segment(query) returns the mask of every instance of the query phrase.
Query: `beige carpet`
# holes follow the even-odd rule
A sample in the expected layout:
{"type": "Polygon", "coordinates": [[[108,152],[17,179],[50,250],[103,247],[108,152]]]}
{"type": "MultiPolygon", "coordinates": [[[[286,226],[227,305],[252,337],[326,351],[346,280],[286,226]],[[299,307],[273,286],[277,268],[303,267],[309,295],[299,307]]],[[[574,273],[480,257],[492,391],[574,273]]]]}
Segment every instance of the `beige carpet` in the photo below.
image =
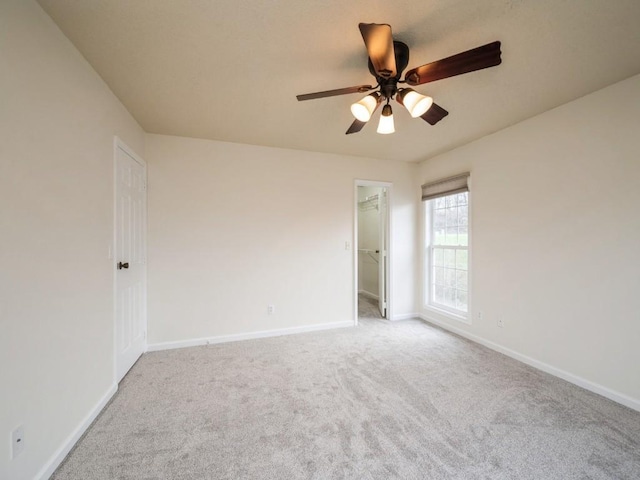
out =
{"type": "Polygon", "coordinates": [[[53,479],[287,479],[640,479],[640,414],[610,401],[417,320],[395,322],[364,320],[361,327],[145,354],[121,384],[118,394],[55,474],[53,479]]]}

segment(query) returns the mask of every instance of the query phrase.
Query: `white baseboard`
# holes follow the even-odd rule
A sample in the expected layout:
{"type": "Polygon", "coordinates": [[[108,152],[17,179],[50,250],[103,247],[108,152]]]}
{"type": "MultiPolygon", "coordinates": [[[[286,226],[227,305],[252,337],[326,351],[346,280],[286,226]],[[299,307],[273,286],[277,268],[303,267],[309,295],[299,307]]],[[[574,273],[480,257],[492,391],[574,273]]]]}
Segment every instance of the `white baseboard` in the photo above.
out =
{"type": "Polygon", "coordinates": [[[359,290],[357,294],[362,295],[374,300],[379,300],[379,296],[375,294],[365,290],[359,290]]]}
{"type": "Polygon", "coordinates": [[[424,314],[419,314],[418,317],[429,323],[436,325],[444,329],[452,332],[500,353],[547,373],[560,378],[585,389],[605,397],[618,403],[640,412],[640,400],[636,399],[583,378],[566,371],[520,353],[451,325],[424,314]]]}
{"type": "Polygon", "coordinates": [[[148,352],[214,344],[231,342],[295,334],[338,328],[353,327],[354,321],[343,321],[330,323],[296,327],[239,334],[226,335],[184,340],[178,341],[154,343],[147,346],[148,352]]]}
{"type": "Polygon", "coordinates": [[[114,383],[105,394],[89,412],[76,428],[58,449],[51,458],[39,472],[36,476],[35,479],[45,480],[49,479],[68,454],[105,406],[117,391],[118,386],[114,383]]]}

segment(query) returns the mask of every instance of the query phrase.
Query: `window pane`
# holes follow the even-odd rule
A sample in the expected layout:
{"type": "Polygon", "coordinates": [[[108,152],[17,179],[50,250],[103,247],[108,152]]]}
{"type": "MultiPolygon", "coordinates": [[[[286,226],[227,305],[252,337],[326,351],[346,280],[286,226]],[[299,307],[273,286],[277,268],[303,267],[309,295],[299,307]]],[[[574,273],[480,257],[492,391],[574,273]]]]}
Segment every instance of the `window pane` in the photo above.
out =
{"type": "Polygon", "coordinates": [[[456,270],[456,288],[463,291],[467,291],[468,289],[468,275],[467,271],[463,270],[456,270]]]}
{"type": "Polygon", "coordinates": [[[457,195],[457,199],[458,205],[467,205],[468,203],[468,196],[467,192],[465,192],[457,195]]]}
{"type": "Polygon", "coordinates": [[[437,303],[444,304],[445,301],[444,296],[444,287],[439,285],[436,285],[434,289],[434,301],[437,303]]]}
{"type": "Polygon", "coordinates": [[[444,227],[445,225],[446,218],[444,209],[435,209],[434,212],[434,229],[440,229],[444,227]]]}
{"type": "Polygon", "coordinates": [[[444,279],[445,275],[444,270],[442,267],[437,267],[435,268],[434,269],[434,281],[436,285],[444,285],[444,279]]]}
{"type": "Polygon", "coordinates": [[[468,223],[468,207],[466,206],[459,206],[458,209],[458,224],[461,225],[467,225],[468,223]]]}
{"type": "Polygon", "coordinates": [[[435,231],[434,240],[434,245],[446,245],[446,238],[445,229],[443,228],[435,231]]]}
{"type": "Polygon", "coordinates": [[[458,227],[458,244],[456,245],[464,246],[468,246],[468,227],[466,226],[460,226],[462,227],[458,227]]]}
{"type": "Polygon", "coordinates": [[[456,285],[456,271],[455,269],[447,268],[444,272],[445,282],[445,286],[454,288],[456,285]]]}
{"type": "Polygon", "coordinates": [[[452,288],[447,288],[446,286],[444,289],[444,305],[454,308],[456,307],[456,290],[452,288]]]}
{"type": "Polygon", "coordinates": [[[435,202],[435,208],[444,208],[445,206],[445,198],[443,197],[439,197],[434,200],[435,202]]]}
{"type": "Polygon", "coordinates": [[[448,207],[455,207],[457,204],[457,196],[455,195],[449,195],[445,197],[444,196],[445,201],[445,205],[448,207]]]}
{"type": "Polygon", "coordinates": [[[455,267],[458,269],[464,270],[468,270],[468,251],[466,250],[459,250],[455,251],[455,267]]]}
{"type": "Polygon", "coordinates": [[[447,227],[446,229],[446,233],[445,244],[447,245],[451,245],[453,246],[458,245],[458,228],[454,226],[452,227],[447,227]]]}
{"type": "Polygon", "coordinates": [[[456,254],[455,250],[451,249],[443,249],[444,251],[444,266],[447,267],[455,267],[456,257],[455,252],[456,254]]]}
{"type": "Polygon", "coordinates": [[[468,294],[466,291],[458,290],[456,292],[456,299],[455,308],[459,309],[460,310],[467,311],[468,294]]]}
{"type": "Polygon", "coordinates": [[[442,249],[440,248],[434,248],[433,253],[433,257],[434,265],[437,266],[442,266],[444,263],[444,253],[442,249]]]}
{"type": "Polygon", "coordinates": [[[446,214],[446,225],[449,226],[456,226],[457,224],[458,217],[457,216],[457,208],[448,208],[445,210],[446,214]]]}

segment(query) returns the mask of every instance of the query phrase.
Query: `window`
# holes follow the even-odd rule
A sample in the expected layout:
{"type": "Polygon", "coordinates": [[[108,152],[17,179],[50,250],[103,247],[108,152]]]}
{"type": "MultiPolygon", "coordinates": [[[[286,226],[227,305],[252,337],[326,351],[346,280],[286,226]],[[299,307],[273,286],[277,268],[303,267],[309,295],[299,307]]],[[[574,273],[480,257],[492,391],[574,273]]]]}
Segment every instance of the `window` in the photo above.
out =
{"type": "MultiPolygon", "coordinates": [[[[469,193],[458,188],[452,189],[455,193],[443,194],[442,190],[429,199],[429,185],[424,185],[422,198],[426,200],[425,211],[425,295],[427,306],[434,307],[463,317],[467,317],[469,298],[469,193]]],[[[464,177],[464,190],[466,190],[468,173],[464,177]]],[[[436,183],[441,186],[443,181],[436,183]]]]}

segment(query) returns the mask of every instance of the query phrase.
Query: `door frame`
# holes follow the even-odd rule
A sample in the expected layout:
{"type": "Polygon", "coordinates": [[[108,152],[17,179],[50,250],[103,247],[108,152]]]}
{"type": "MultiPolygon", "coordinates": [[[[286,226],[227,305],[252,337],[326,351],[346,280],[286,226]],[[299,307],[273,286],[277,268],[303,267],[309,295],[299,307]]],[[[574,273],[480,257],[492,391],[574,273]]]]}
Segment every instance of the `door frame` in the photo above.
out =
{"type": "Polygon", "coordinates": [[[148,345],[147,332],[148,326],[147,303],[147,223],[148,218],[147,203],[147,175],[148,171],[147,164],[140,156],[117,136],[114,136],[113,147],[113,213],[112,242],[109,251],[109,256],[111,263],[112,272],[113,306],[112,310],[113,322],[113,373],[114,383],[118,384],[118,376],[117,363],[118,359],[117,342],[117,300],[117,272],[115,266],[117,238],[117,160],[118,149],[121,149],[144,167],[144,174],[145,190],[143,220],[144,240],[144,281],[143,290],[144,294],[143,313],[144,345],[143,354],[147,351],[148,345]]]}
{"type": "Polygon", "coordinates": [[[358,223],[358,187],[375,187],[386,188],[386,199],[387,203],[385,225],[385,235],[387,239],[387,266],[385,274],[385,280],[387,292],[387,298],[386,319],[390,321],[393,317],[393,309],[392,294],[393,290],[392,277],[392,237],[391,235],[393,218],[391,212],[393,189],[393,183],[390,182],[356,179],[354,183],[354,198],[353,249],[353,299],[354,309],[353,313],[354,325],[358,326],[358,223]]]}

